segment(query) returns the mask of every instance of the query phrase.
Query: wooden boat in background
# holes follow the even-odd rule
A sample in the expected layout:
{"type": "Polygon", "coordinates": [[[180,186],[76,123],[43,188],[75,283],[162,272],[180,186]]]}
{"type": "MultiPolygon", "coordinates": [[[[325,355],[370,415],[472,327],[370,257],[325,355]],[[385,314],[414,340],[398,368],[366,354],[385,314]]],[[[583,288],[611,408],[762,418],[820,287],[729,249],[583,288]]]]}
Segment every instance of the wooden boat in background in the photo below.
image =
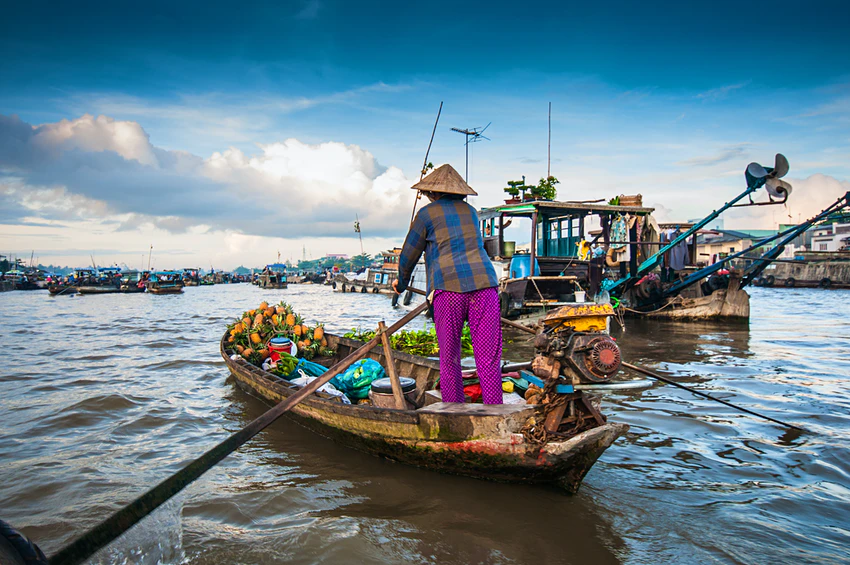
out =
{"type": "Polygon", "coordinates": [[[84,295],[106,294],[110,294],[121,293],[120,287],[112,284],[107,285],[87,286],[79,286],[77,290],[79,294],[84,295]]]}
{"type": "Polygon", "coordinates": [[[281,263],[277,263],[267,265],[259,276],[256,284],[263,289],[285,289],[288,287],[286,265],[281,263]]]}
{"type": "Polygon", "coordinates": [[[146,284],[148,292],[158,295],[167,294],[179,294],[183,292],[183,283],[181,273],[170,271],[160,271],[152,274],[150,279],[146,284]]]}
{"type": "MultiPolygon", "coordinates": [[[[601,454],[629,428],[625,424],[608,422],[563,440],[539,444],[528,442],[521,431],[531,418],[542,419],[543,405],[514,404],[498,405],[444,403],[425,404],[426,392],[434,388],[439,372],[438,361],[394,351],[397,373],[416,380],[415,409],[404,410],[345,404],[335,397],[321,392],[312,395],[293,407],[288,415],[309,429],[352,448],[404,463],[442,472],[506,482],[552,484],[570,493],[576,492],[586,474],[601,454]]],[[[251,364],[229,349],[227,331],[220,342],[220,352],[239,387],[273,405],[301,389],[288,381],[251,364]]],[[[361,342],[325,333],[330,347],[336,350],[334,358],[314,359],[327,366],[331,366],[361,346],[361,342]]],[[[383,350],[376,346],[368,356],[385,365],[383,350]]]]}

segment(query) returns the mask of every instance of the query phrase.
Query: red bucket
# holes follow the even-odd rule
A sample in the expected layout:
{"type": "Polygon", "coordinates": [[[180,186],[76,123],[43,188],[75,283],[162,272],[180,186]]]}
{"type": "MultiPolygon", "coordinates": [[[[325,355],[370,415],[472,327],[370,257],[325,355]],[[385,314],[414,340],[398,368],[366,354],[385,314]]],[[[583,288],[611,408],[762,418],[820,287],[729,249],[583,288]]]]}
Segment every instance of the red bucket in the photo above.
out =
{"type": "Polygon", "coordinates": [[[282,353],[292,354],[293,344],[290,339],[282,337],[278,337],[270,339],[268,346],[271,360],[275,363],[279,361],[282,353]]]}

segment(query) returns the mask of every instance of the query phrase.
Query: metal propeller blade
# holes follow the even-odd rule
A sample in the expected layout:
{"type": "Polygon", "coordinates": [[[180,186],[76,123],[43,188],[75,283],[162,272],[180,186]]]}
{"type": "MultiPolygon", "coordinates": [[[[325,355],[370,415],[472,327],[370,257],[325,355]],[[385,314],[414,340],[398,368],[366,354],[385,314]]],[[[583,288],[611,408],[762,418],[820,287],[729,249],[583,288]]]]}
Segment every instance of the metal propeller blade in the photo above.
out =
{"type": "Polygon", "coordinates": [[[785,176],[789,171],[790,167],[788,161],[785,156],[778,152],[775,157],[775,166],[772,172],[772,176],[776,178],[781,178],[785,176]]]}
{"type": "Polygon", "coordinates": [[[760,179],[768,176],[768,173],[766,169],[758,163],[752,162],[747,166],[746,172],[751,176],[756,179],[760,179]]]}
{"type": "Polygon", "coordinates": [[[792,190],[792,185],[789,183],[780,179],[770,177],[765,183],[765,189],[771,197],[783,199],[788,197],[792,190]]]}

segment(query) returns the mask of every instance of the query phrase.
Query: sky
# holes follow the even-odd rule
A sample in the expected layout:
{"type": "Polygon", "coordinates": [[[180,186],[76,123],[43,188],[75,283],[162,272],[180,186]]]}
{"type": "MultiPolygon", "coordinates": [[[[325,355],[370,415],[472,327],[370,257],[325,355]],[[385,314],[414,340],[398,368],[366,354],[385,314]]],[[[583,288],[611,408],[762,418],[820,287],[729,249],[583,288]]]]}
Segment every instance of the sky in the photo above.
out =
{"type": "Polygon", "coordinates": [[[470,202],[479,207],[501,203],[507,181],[523,177],[534,183],[547,173],[548,105],[551,101],[551,173],[560,180],[558,199],[585,200],[640,193],[660,221],[683,221],[704,216],[745,189],[744,170],[751,160],[770,166],[777,151],[789,158],[793,191],[787,205],[737,209],[724,216],[727,229],[767,228],[808,218],[850,189],[850,8],[843,2],[440,2],[419,3],[298,0],[287,2],[4,2],[0,42],[0,252],[70,266],[119,263],[145,267],[151,245],[156,268],[257,266],[274,261],[361,251],[353,221],[361,221],[364,251],[373,254],[402,242],[409,222],[417,182],[440,102],[443,107],[428,161],[465,171],[464,137],[449,128],[488,127],[485,140],[470,145],[469,182],[480,194],[470,202]]]}

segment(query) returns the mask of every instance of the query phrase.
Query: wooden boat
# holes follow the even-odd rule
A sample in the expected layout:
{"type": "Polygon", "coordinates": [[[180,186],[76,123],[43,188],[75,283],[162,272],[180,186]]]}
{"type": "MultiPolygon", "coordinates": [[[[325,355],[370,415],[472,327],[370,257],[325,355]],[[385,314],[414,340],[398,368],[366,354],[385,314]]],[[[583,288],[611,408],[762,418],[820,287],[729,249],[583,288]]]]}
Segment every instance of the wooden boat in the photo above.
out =
{"type": "Polygon", "coordinates": [[[162,271],[153,273],[150,279],[146,283],[148,292],[158,295],[169,294],[179,294],[183,292],[183,283],[181,274],[173,271],[162,271]]]}
{"type": "Polygon", "coordinates": [[[750,295],[739,286],[740,278],[731,276],[728,288],[715,290],[708,295],[690,296],[684,293],[668,298],[661,304],[655,304],[645,310],[626,308],[624,313],[631,317],[646,317],[688,320],[719,319],[749,319],[750,311],[750,295]]]}
{"type": "MultiPolygon", "coordinates": [[[[323,393],[316,393],[294,406],[288,415],[309,429],[353,448],[404,463],[442,472],[505,482],[550,484],[575,494],[586,474],[601,454],[629,428],[625,424],[608,422],[561,441],[553,441],[540,445],[527,441],[521,431],[530,418],[542,419],[543,405],[513,404],[497,405],[442,403],[425,404],[426,392],[434,387],[439,371],[439,362],[400,352],[393,352],[398,373],[416,379],[415,409],[403,410],[344,404],[334,397],[323,393]]],[[[220,352],[240,388],[273,404],[284,400],[300,388],[251,364],[229,350],[226,332],[220,344],[220,352]]],[[[329,367],[364,344],[357,341],[325,333],[330,347],[336,350],[336,357],[320,360],[329,367]]],[[[385,363],[382,349],[375,347],[368,356],[381,363],[385,363]]]]}
{"type": "Polygon", "coordinates": [[[257,285],[263,289],[286,289],[288,285],[287,282],[286,264],[276,263],[267,265],[257,279],[257,285]]]}
{"type": "Polygon", "coordinates": [[[112,284],[107,285],[89,286],[79,286],[78,289],[79,294],[84,295],[104,294],[121,293],[121,288],[112,284]]]}
{"type": "Polygon", "coordinates": [[[151,293],[156,295],[173,294],[178,294],[183,293],[183,289],[182,285],[176,284],[167,284],[153,283],[148,285],[147,290],[151,293]]]}
{"type": "Polygon", "coordinates": [[[69,295],[78,293],[78,288],[76,286],[64,284],[60,284],[58,285],[54,284],[47,287],[50,295],[54,296],[61,295],[69,295]]]}
{"type": "MultiPolygon", "coordinates": [[[[642,199],[622,196],[618,205],[588,202],[537,200],[512,203],[479,210],[480,228],[484,247],[494,265],[499,283],[500,304],[502,317],[535,323],[549,312],[562,306],[583,301],[576,296],[577,292],[589,299],[595,298],[602,276],[605,258],[590,259],[590,245],[584,240],[591,235],[590,224],[608,224],[619,216],[632,216],[647,222],[655,208],[642,206],[642,199]],[[505,231],[514,219],[530,220],[528,236],[530,244],[528,252],[516,252],[516,241],[506,241],[505,231]]],[[[612,263],[606,267],[612,272],[625,274],[627,269],[637,270],[639,253],[643,247],[634,233],[628,244],[631,254],[628,262],[612,263]]],[[[607,233],[596,236],[605,238],[599,243],[608,242],[607,233]]]]}

